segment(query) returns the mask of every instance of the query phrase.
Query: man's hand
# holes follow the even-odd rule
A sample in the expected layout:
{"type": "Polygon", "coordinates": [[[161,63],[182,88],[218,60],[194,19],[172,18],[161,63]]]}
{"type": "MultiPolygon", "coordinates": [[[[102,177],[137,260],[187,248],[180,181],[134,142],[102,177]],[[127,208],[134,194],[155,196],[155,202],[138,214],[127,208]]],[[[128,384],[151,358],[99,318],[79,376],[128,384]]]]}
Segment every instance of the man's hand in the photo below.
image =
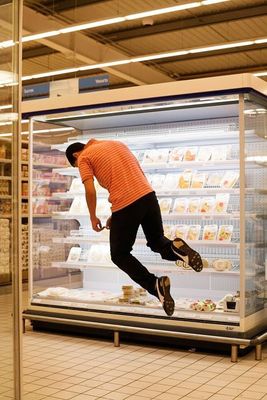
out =
{"type": "Polygon", "coordinates": [[[111,215],[107,220],[106,223],[106,229],[110,229],[111,225],[111,217],[112,219],[111,215]]]}
{"type": "Polygon", "coordinates": [[[91,219],[91,224],[94,231],[99,232],[103,230],[105,228],[103,227],[102,226],[100,219],[96,217],[92,218],[91,219]]]}

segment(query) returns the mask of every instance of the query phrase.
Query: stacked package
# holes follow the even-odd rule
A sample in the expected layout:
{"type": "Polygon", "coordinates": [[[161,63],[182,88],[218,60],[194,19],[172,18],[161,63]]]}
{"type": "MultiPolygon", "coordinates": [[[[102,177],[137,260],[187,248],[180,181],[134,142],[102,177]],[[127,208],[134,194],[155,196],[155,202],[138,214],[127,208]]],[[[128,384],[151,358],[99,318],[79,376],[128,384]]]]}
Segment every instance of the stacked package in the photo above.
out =
{"type": "Polygon", "coordinates": [[[27,270],[28,268],[28,225],[26,224],[22,224],[22,268],[23,270],[27,270]]]}
{"type": "Polygon", "coordinates": [[[10,231],[9,220],[7,219],[0,219],[0,235],[1,239],[0,254],[0,274],[8,274],[10,271],[10,231]]]}

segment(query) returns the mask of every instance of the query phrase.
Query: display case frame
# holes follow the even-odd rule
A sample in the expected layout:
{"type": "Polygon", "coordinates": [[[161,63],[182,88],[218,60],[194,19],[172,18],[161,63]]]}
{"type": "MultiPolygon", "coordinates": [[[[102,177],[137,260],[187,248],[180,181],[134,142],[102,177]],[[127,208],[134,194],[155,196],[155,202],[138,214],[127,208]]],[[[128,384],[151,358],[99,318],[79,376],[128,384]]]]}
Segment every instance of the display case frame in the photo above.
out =
{"type": "MultiPolygon", "coordinates": [[[[74,325],[95,326],[115,331],[127,331],[174,337],[184,337],[215,342],[219,341],[232,344],[232,358],[235,359],[236,346],[254,344],[258,346],[265,338],[265,334],[267,323],[267,308],[263,306],[258,311],[247,313],[247,309],[245,265],[246,233],[246,163],[245,158],[246,132],[247,128],[245,117],[246,104],[248,94],[256,97],[259,103],[263,102],[266,110],[267,84],[259,79],[247,74],[215,78],[208,78],[191,81],[116,90],[84,94],[58,100],[50,99],[26,102],[24,106],[25,117],[31,117],[30,161],[33,159],[34,136],[33,132],[36,121],[47,123],[67,124],[72,118],[70,114],[76,115],[80,122],[79,129],[83,130],[83,120],[86,108],[92,111],[85,117],[94,119],[97,114],[100,121],[96,126],[100,129],[103,118],[99,118],[100,113],[104,110],[111,114],[117,113],[120,119],[126,121],[128,112],[149,113],[149,103],[154,113],[157,103],[161,112],[167,104],[169,110],[177,109],[177,105],[170,103],[180,101],[183,105],[183,113],[184,119],[189,119],[193,109],[205,104],[212,104],[212,97],[217,104],[221,101],[225,106],[225,110],[221,109],[222,114],[231,112],[231,104],[237,111],[239,128],[238,137],[238,144],[240,151],[238,168],[240,172],[238,193],[240,193],[240,211],[237,216],[240,222],[240,240],[238,245],[240,250],[240,279],[239,288],[240,294],[238,319],[230,316],[228,320],[213,319],[206,319],[202,316],[196,317],[197,313],[187,312],[184,317],[170,318],[161,313],[153,315],[142,313],[132,306],[132,312],[124,312],[122,307],[108,305],[106,309],[102,307],[76,307],[65,301],[33,301],[32,273],[33,269],[30,264],[30,295],[28,308],[24,314],[24,318],[74,325]]],[[[30,262],[32,262],[32,233],[30,237],[30,262]]],[[[31,210],[29,231],[32,232],[33,227],[32,223],[33,217],[31,210]]],[[[30,182],[30,193],[32,193],[32,183],[30,182]]],[[[266,258],[266,242],[264,242],[265,254],[266,258]]],[[[119,123],[116,119],[114,126],[119,123]]],[[[31,171],[34,164],[30,164],[31,171]]]]}

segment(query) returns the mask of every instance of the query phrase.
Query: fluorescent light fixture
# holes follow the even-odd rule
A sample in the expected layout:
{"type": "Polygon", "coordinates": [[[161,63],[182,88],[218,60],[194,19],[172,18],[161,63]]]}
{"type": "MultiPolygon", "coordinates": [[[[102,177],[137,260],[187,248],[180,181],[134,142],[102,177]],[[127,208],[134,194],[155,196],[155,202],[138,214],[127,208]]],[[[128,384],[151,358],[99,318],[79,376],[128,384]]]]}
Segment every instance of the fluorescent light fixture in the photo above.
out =
{"type": "MultiPolygon", "coordinates": [[[[33,130],[33,133],[45,133],[56,132],[60,131],[58,132],[67,131],[65,132],[69,131],[73,131],[76,129],[72,127],[64,127],[62,128],[53,128],[38,130],[33,130]]],[[[23,131],[22,134],[29,134],[29,131],[23,131]]]]}
{"type": "Polygon", "coordinates": [[[12,122],[10,121],[8,122],[0,122],[0,126],[5,126],[12,125],[12,122]]]}
{"type": "Polygon", "coordinates": [[[159,9],[152,10],[144,12],[133,14],[132,14],[125,16],[126,21],[127,20],[131,20],[143,18],[151,16],[160,15],[167,13],[170,13],[184,10],[201,6],[201,2],[194,2],[192,3],[191,3],[170,7],[159,9]]]}
{"type": "Polygon", "coordinates": [[[47,121],[65,120],[78,119],[86,117],[103,116],[126,113],[133,113],[139,111],[153,111],[159,109],[159,110],[166,109],[171,109],[185,107],[194,105],[198,105],[202,106],[204,104],[217,104],[231,102],[235,99],[232,98],[228,98],[224,99],[202,99],[202,101],[195,101],[176,103],[148,106],[142,107],[138,107],[127,109],[122,109],[110,111],[97,112],[80,114],[69,115],[61,117],[47,118],[47,121]]]}
{"type": "Polygon", "coordinates": [[[87,23],[78,25],[76,25],[60,29],[58,32],[58,33],[62,33],[62,34],[74,32],[83,30],[90,29],[97,27],[108,25],[119,23],[126,21],[126,18],[124,17],[119,17],[115,18],[107,19],[104,20],[87,23]]]}
{"type": "MultiPolygon", "coordinates": [[[[160,59],[171,57],[177,57],[191,53],[191,54],[205,52],[209,52],[218,50],[222,49],[235,48],[245,46],[249,46],[255,44],[257,39],[253,40],[239,42],[229,43],[218,45],[214,45],[205,47],[181,50],[169,52],[154,54],[147,55],[134,57],[128,59],[113,61],[109,61],[102,63],[87,65],[79,67],[53,71],[27,76],[22,77],[23,81],[34,79],[65,74],[75,72],[81,71],[98,69],[121,65],[138,62],[151,60],[160,59]]],[[[267,73],[259,73],[255,76],[263,76],[267,73]]],[[[262,38],[258,40],[267,40],[267,38],[262,38]]]]}
{"type": "Polygon", "coordinates": [[[256,42],[252,41],[244,41],[242,42],[230,43],[221,45],[209,46],[201,48],[197,48],[190,50],[189,49],[189,53],[196,53],[203,52],[214,51],[223,49],[234,48],[244,46],[249,46],[254,44],[256,42]]]}
{"type": "MultiPolygon", "coordinates": [[[[22,38],[22,42],[27,42],[46,38],[56,36],[60,34],[64,34],[88,29],[92,29],[97,27],[109,25],[124,22],[130,20],[140,19],[146,17],[181,11],[202,6],[229,1],[231,0],[206,0],[164,8],[152,10],[147,11],[129,15],[107,19],[70,26],[56,30],[35,34],[27,35],[22,38]]],[[[15,44],[12,40],[7,40],[9,41],[0,42],[0,48],[4,48],[12,46],[15,44]]]]}
{"type": "Polygon", "coordinates": [[[16,121],[18,118],[18,114],[16,113],[2,113],[4,114],[0,114],[0,121],[7,122],[12,121],[16,121]]]}
{"type": "Polygon", "coordinates": [[[14,106],[11,104],[6,105],[0,106],[0,111],[3,110],[12,108],[14,106]]]}
{"type": "Polygon", "coordinates": [[[256,44],[267,43],[267,38],[261,38],[263,39],[258,39],[254,41],[256,44]]]}
{"type": "Polygon", "coordinates": [[[35,34],[34,34],[26,36],[23,37],[22,40],[23,43],[26,42],[32,41],[45,38],[59,35],[61,32],[58,30],[53,30],[55,31],[51,31],[35,34]]]}
{"type": "Polygon", "coordinates": [[[260,77],[261,76],[267,76],[267,71],[263,71],[263,72],[254,73],[254,76],[260,77]]]}

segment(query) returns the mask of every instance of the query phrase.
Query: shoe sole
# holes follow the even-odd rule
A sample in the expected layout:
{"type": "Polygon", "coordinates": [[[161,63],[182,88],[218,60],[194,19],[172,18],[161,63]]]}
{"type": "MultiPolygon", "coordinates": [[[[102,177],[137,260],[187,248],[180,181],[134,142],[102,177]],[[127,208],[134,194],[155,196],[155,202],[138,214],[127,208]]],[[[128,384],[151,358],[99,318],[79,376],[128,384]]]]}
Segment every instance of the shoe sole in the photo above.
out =
{"type": "MultiPolygon", "coordinates": [[[[162,302],[163,308],[165,312],[168,316],[171,316],[173,314],[175,307],[175,303],[170,293],[170,281],[168,277],[163,277],[162,280],[162,284],[163,282],[162,288],[164,293],[164,297],[162,302]]],[[[158,286],[158,281],[157,284],[158,286]]]]}
{"type": "Polygon", "coordinates": [[[180,238],[176,239],[180,241],[184,244],[178,248],[175,247],[175,239],[172,244],[172,249],[177,256],[181,257],[181,253],[178,252],[181,251],[188,256],[188,265],[197,272],[201,272],[203,268],[203,265],[201,257],[198,252],[197,252],[190,247],[183,239],[180,238]]]}

